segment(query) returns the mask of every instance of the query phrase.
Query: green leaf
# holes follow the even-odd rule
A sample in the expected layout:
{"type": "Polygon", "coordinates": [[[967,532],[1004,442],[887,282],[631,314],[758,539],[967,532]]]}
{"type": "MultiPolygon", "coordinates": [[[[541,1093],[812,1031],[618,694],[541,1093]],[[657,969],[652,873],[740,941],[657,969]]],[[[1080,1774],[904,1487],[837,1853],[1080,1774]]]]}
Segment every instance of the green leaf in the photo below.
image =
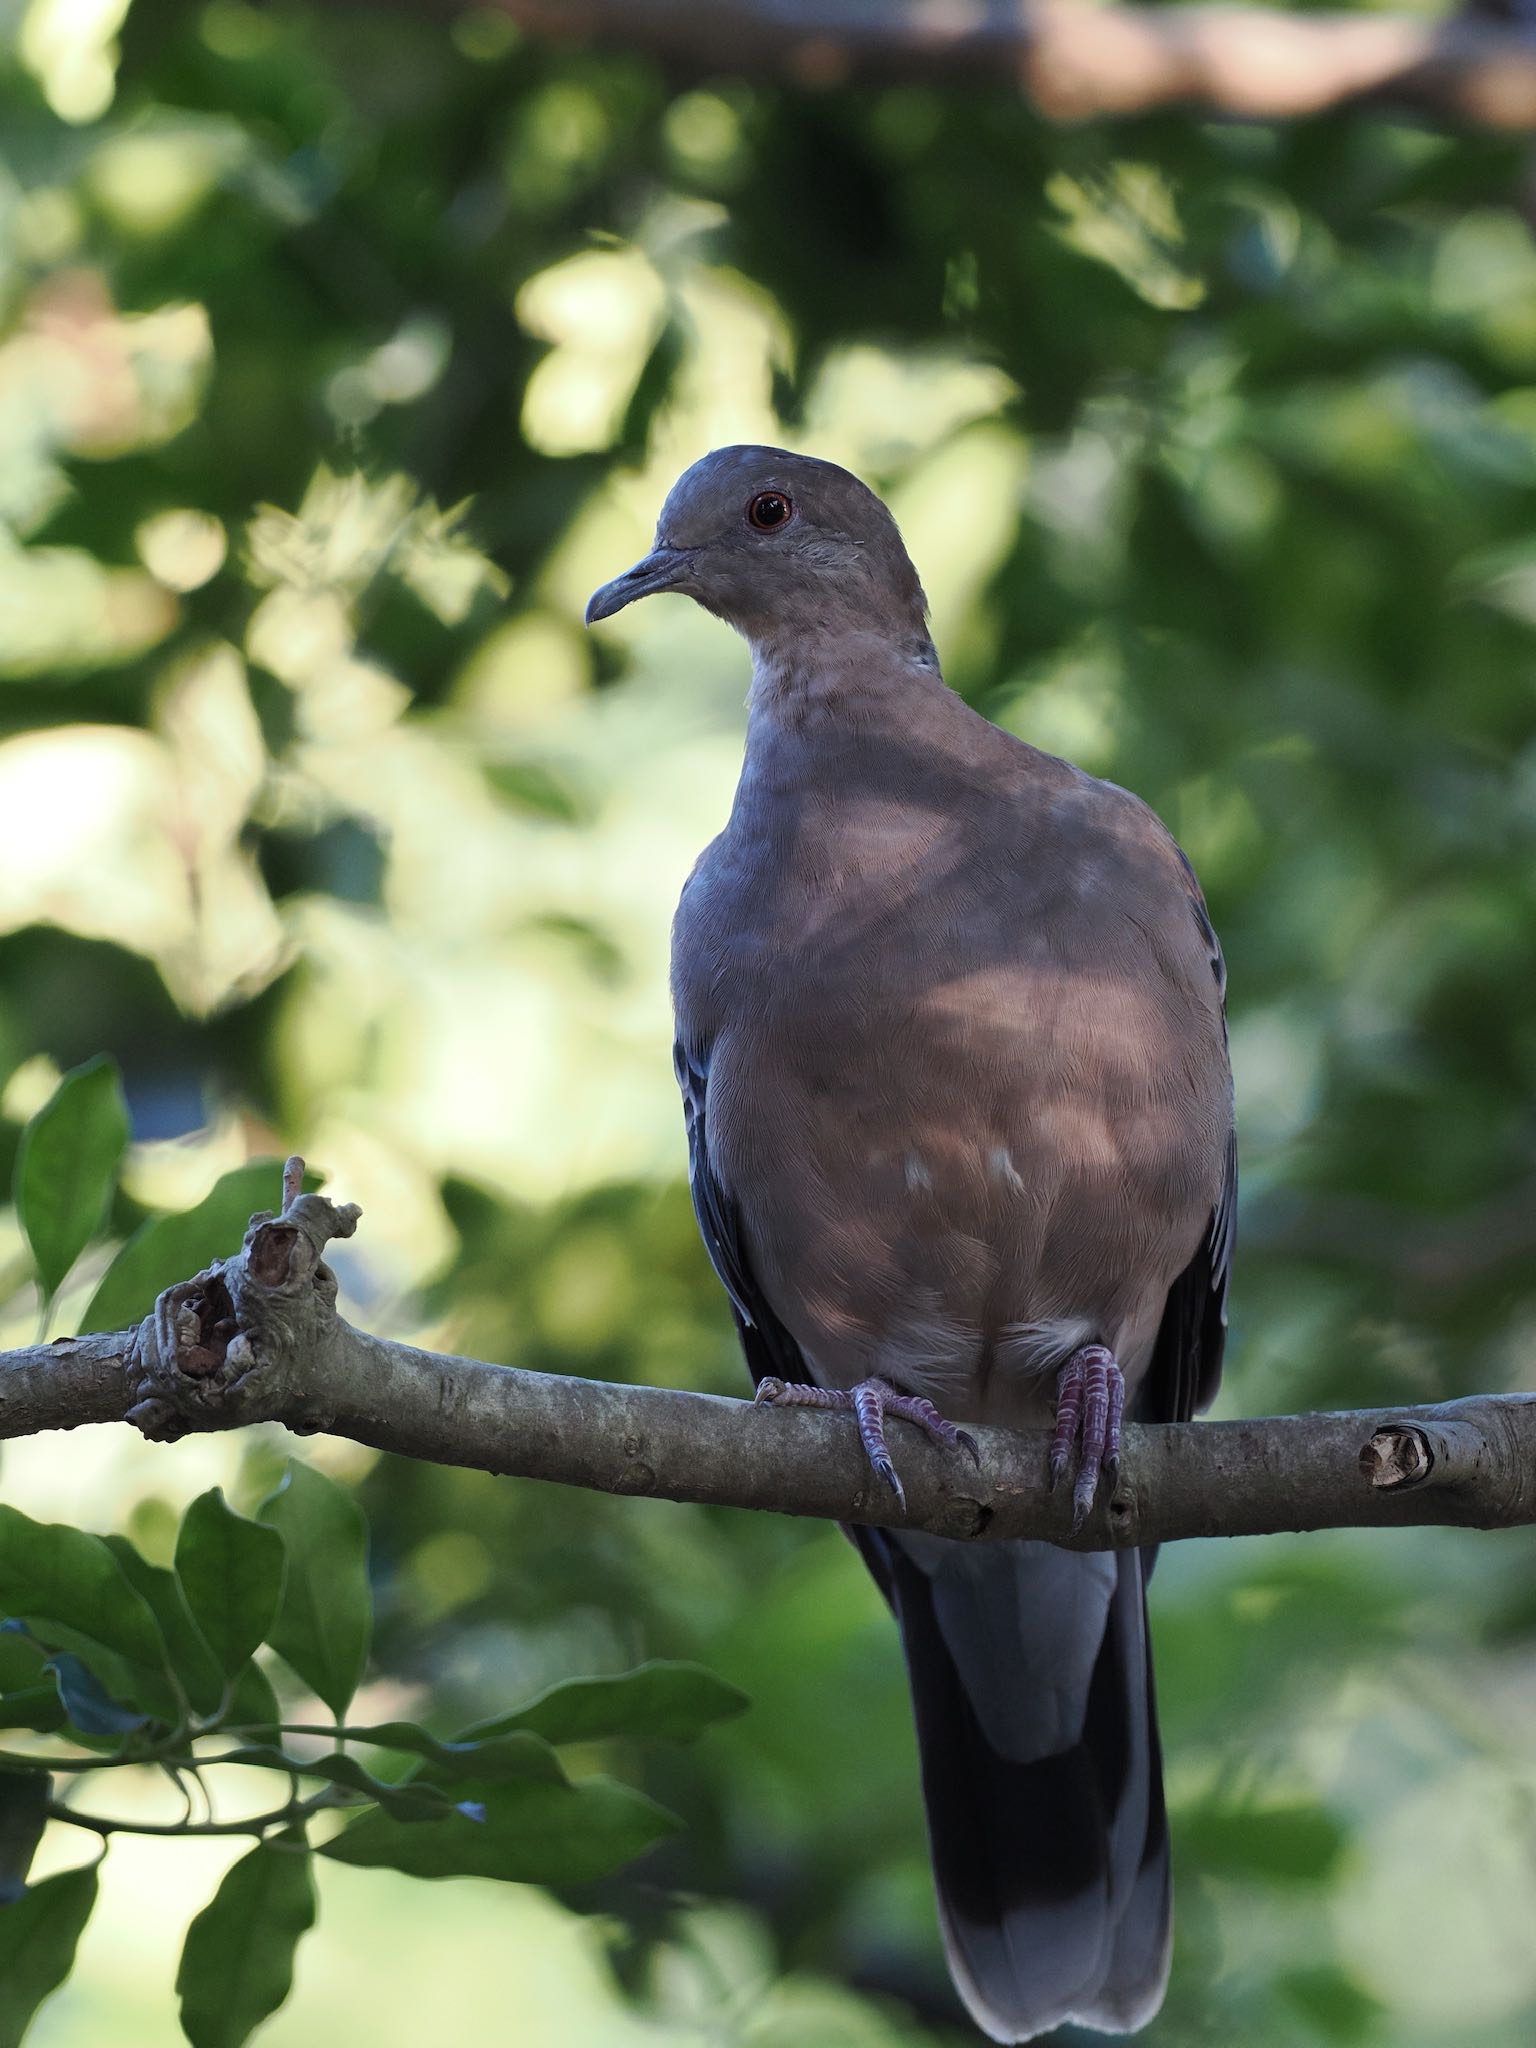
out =
{"type": "Polygon", "coordinates": [[[348,1740],[418,1756],[435,1777],[467,1777],[481,1780],[536,1779],[559,1783],[566,1782],[565,1774],[551,1747],[543,1739],[525,1730],[479,1741],[441,1741],[413,1723],[393,1722],[347,1729],[348,1740]]]}
{"type": "Polygon", "coordinates": [[[1346,1836],[1338,1821],[1322,1807],[1313,1805],[1231,1812],[1203,1809],[1187,1815],[1183,1831],[1186,1848],[1204,1871],[1253,1880],[1310,1883],[1322,1882],[1333,1872],[1346,1846],[1346,1836]]]}
{"type": "Polygon", "coordinates": [[[0,1699],[0,1724],[53,1730],[65,1725],[65,1711],[51,1665],[60,1654],[68,1654],[83,1665],[111,1698],[130,1703],[148,1715],[174,1720],[179,1709],[174,1690],[164,1671],[133,1662],[80,1631],[51,1619],[42,1624],[50,1640],[43,1642],[21,1621],[11,1620],[0,1625],[0,1666],[5,1667],[7,1691],[0,1699]],[[31,1717],[28,1704],[36,1702],[36,1718],[31,1717]],[[44,1711],[39,1693],[47,1698],[48,1708],[44,1711]]]}
{"type": "Polygon", "coordinates": [[[45,1666],[46,1652],[20,1623],[11,1621],[0,1623],[0,1728],[28,1728],[49,1733],[63,1725],[64,1713],[55,1687],[50,1681],[45,1666]]]}
{"type": "MultiPolygon", "coordinates": [[[[49,1657],[65,1651],[81,1661],[113,1699],[132,1705],[166,1727],[174,1726],[181,1716],[182,1704],[162,1665],[154,1667],[128,1659],[83,1632],[51,1621],[44,1624],[49,1657]]],[[[103,1739],[76,1733],[89,1746],[100,1746],[103,1739]]]]}
{"type": "Polygon", "coordinates": [[[324,1845],[321,1853],[348,1864],[393,1868],[418,1877],[483,1876],[512,1882],[583,1883],[612,1872],[682,1825],[675,1816],[631,1788],[601,1777],[572,1784],[520,1781],[457,1784],[462,1800],[484,1810],[483,1820],[458,1812],[439,1820],[404,1822],[378,1812],[362,1816],[324,1845]]]}
{"type": "Polygon", "coordinates": [[[441,1786],[418,1780],[398,1782],[375,1778],[356,1758],[339,1751],[303,1759],[276,1746],[259,1743],[228,1752],[218,1758],[221,1763],[259,1767],[313,1778],[359,1792],[405,1821],[442,1816],[453,1808],[455,1801],[441,1786]]]}
{"type": "Polygon", "coordinates": [[[266,1640],[339,1718],[346,1709],[366,1666],[372,1623],[372,1599],[367,1573],[367,1525],[352,1494],[310,1466],[294,1461],[279,1489],[258,1509],[260,1519],[281,1534],[287,1553],[287,1572],[277,1617],[266,1640]]]}
{"type": "MultiPolygon", "coordinates": [[[[160,1292],[240,1250],[251,1214],[276,1209],[280,1201],[282,1165],[278,1161],[249,1163],[223,1176],[202,1202],[182,1213],[150,1218],[127,1240],[103,1276],[82,1316],[83,1330],[110,1330],[136,1326],[150,1313],[160,1292]]],[[[319,1176],[306,1174],[305,1188],[318,1185],[319,1176]]]]}
{"type": "Polygon", "coordinates": [[[8,1770],[0,1773],[0,1905],[10,1904],[24,1895],[27,1872],[47,1821],[47,1804],[51,1794],[51,1780],[45,1772],[35,1770],[26,1772],[8,1770]]]}
{"type": "Polygon", "coordinates": [[[689,1741],[714,1722],[741,1713],[750,1703],[746,1695],[698,1664],[657,1660],[616,1676],[571,1680],[555,1685],[527,1705],[464,1730],[456,1740],[467,1744],[518,1729],[530,1730],[555,1744],[623,1737],[639,1740],[689,1741]]]}
{"type": "Polygon", "coordinates": [[[18,2048],[39,2005],[69,1976],[79,1938],[94,1906],[98,1883],[95,1865],[59,1873],[30,1888],[16,1901],[0,1906],[0,1982],[5,1994],[0,2001],[0,2048],[18,2048]]]}
{"type": "Polygon", "coordinates": [[[1381,2001],[1357,1983],[1336,1964],[1322,1964],[1311,1968],[1294,1971],[1278,1978],[1275,1985],[1282,1998],[1297,2008],[1318,2034],[1347,2048],[1370,2039],[1385,2011],[1381,2001]]]}
{"type": "Polygon", "coordinates": [[[127,1538],[114,1533],[104,1539],[128,1579],[154,1612],[165,1640],[167,1661],[188,1698],[200,1713],[212,1713],[222,1701],[225,1677],[192,1617],[174,1571],[150,1564],[127,1538]]]}
{"type": "Polygon", "coordinates": [[[190,1922],[176,1979],[182,2029],[193,2048],[238,2048],[262,2022],[282,2005],[292,1986],[294,1952],[300,1939],[315,1923],[317,1908],[309,1855],[301,1850],[302,1837],[289,1834],[261,1844],[230,1867],[209,1904],[190,1922]]]}
{"type": "Polygon", "coordinates": [[[125,1735],[146,1727],[148,1717],[112,1697],[94,1674],[79,1658],[68,1652],[58,1652],[49,1660],[48,1667],[54,1678],[59,1700],[72,1727],[85,1733],[100,1736],[125,1735]]]}
{"type": "Polygon", "coordinates": [[[65,1724],[65,1712],[56,1687],[51,1684],[41,1684],[23,1688],[0,1697],[0,1728],[25,1728],[41,1732],[54,1732],[65,1724]]]}
{"type": "Polygon", "coordinates": [[[0,1622],[0,1691],[10,1691],[37,1683],[45,1653],[21,1623],[10,1620],[0,1622]]]}
{"type": "Polygon", "coordinates": [[[13,1193],[18,1215],[31,1248],[43,1294],[50,1301],[101,1223],[129,1137],[129,1122],[116,1064],[103,1055],[65,1074],[50,1100],[24,1128],[16,1160],[13,1193]]]}
{"type": "Polygon", "coordinates": [[[184,1515],[176,1546],[175,1569],[187,1606],[226,1676],[237,1674],[266,1636],[279,1610],[285,1572],[284,1541],[274,1528],[244,1518],[231,1511],[218,1488],[195,1499],[184,1515]]]}
{"type": "Polygon", "coordinates": [[[281,1707],[269,1677],[261,1667],[252,1662],[237,1679],[225,1723],[262,1740],[278,1741],[281,1718],[281,1707]]]}
{"type": "Polygon", "coordinates": [[[0,1505],[0,1612],[30,1621],[59,1623],[137,1664],[161,1669],[166,1659],[166,1643],[151,1608],[130,1583],[105,1539],[60,1524],[38,1524],[11,1507],[0,1505]]]}

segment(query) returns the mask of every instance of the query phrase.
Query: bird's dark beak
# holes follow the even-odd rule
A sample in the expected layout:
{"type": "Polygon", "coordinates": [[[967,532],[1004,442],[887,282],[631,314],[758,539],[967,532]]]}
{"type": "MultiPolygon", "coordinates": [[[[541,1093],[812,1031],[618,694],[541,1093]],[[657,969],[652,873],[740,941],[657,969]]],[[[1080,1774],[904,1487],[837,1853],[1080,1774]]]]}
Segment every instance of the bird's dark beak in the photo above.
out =
{"type": "Polygon", "coordinates": [[[677,548],[662,543],[627,572],[598,589],[589,600],[585,613],[585,622],[589,626],[612,616],[637,599],[657,593],[680,588],[697,550],[677,548]]]}

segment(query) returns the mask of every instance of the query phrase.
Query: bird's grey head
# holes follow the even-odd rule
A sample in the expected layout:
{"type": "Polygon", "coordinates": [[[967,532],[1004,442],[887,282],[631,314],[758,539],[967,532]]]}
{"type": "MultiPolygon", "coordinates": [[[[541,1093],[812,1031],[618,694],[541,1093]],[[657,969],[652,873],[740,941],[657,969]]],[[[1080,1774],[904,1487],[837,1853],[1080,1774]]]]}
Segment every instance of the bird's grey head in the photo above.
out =
{"type": "Polygon", "coordinates": [[[892,516],[878,497],[853,475],[831,463],[765,446],[732,446],[709,453],[682,475],[662,508],[652,549],[637,565],[593,594],[585,613],[588,625],[611,616],[638,598],[669,590],[685,594],[732,625],[760,648],[797,634],[873,631],[922,653],[929,652],[924,594],[892,516]]]}

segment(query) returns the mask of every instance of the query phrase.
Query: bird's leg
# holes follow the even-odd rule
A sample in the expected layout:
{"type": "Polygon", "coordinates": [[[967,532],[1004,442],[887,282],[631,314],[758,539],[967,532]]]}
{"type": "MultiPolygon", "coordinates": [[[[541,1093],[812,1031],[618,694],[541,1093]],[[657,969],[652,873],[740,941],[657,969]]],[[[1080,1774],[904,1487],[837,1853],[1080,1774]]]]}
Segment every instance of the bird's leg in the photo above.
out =
{"type": "Polygon", "coordinates": [[[979,1469],[979,1452],[973,1437],[946,1419],[925,1397],[902,1394],[882,1378],[869,1377],[849,1389],[826,1388],[808,1383],[789,1383],[774,1377],[765,1377],[758,1385],[754,1400],[777,1405],[803,1405],[831,1409],[851,1409],[857,1418],[860,1440],[871,1467],[890,1487],[904,1510],[906,1496],[885,1441],[885,1416],[897,1416],[915,1423],[933,1438],[952,1449],[964,1448],[979,1469]]]}
{"type": "Polygon", "coordinates": [[[1075,1442],[1081,1437],[1081,1456],[1073,1494],[1073,1529],[1080,1528],[1093,1504],[1102,1470],[1108,1469],[1111,1479],[1118,1468],[1125,1397],[1124,1379],[1111,1351],[1101,1344],[1083,1346],[1070,1357],[1060,1371],[1057,1393],[1056,1423],[1049,1464],[1053,1491],[1067,1468],[1075,1442]]]}

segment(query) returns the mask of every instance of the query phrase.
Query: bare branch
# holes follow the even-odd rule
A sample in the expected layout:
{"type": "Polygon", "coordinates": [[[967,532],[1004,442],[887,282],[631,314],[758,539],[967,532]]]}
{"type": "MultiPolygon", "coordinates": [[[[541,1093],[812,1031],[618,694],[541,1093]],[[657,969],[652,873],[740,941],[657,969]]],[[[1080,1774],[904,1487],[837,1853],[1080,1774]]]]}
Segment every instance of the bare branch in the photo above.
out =
{"type": "Polygon", "coordinates": [[[1285,1530],[1436,1523],[1495,1528],[1536,1523],[1536,1395],[1485,1396],[1426,1408],[1128,1428],[1120,1479],[1074,1539],[1069,1491],[1053,1496],[1046,1481],[1049,1433],[978,1429],[982,1471],[905,1429],[899,1456],[909,1504],[906,1516],[866,1466],[849,1418],[812,1409],[761,1407],[720,1397],[548,1375],[429,1352],[359,1332],[336,1314],[336,1282],[322,1255],[329,1240],[354,1233],[359,1211],[299,1190],[303,1162],[289,1162],[283,1212],[254,1217],[240,1253],[164,1293],[139,1331],[84,1336],[0,1355],[0,1439],[125,1418],[156,1439],[275,1420],[302,1434],[324,1431],[413,1458],[606,1491],[931,1531],[959,1538],[1039,1537],[1086,1549],[1285,1530]]]}
{"type": "Polygon", "coordinates": [[[1299,13],[1235,6],[1094,6],[1075,0],[728,0],[493,0],[516,23],[539,36],[647,51],[685,74],[780,75],[811,86],[861,81],[1010,84],[1058,121],[1135,114],[1176,105],[1234,118],[1293,119],[1348,105],[1388,104],[1479,127],[1514,131],[1536,127],[1536,38],[1515,25],[1464,18],[1443,21],[1370,13],[1299,13]]]}

